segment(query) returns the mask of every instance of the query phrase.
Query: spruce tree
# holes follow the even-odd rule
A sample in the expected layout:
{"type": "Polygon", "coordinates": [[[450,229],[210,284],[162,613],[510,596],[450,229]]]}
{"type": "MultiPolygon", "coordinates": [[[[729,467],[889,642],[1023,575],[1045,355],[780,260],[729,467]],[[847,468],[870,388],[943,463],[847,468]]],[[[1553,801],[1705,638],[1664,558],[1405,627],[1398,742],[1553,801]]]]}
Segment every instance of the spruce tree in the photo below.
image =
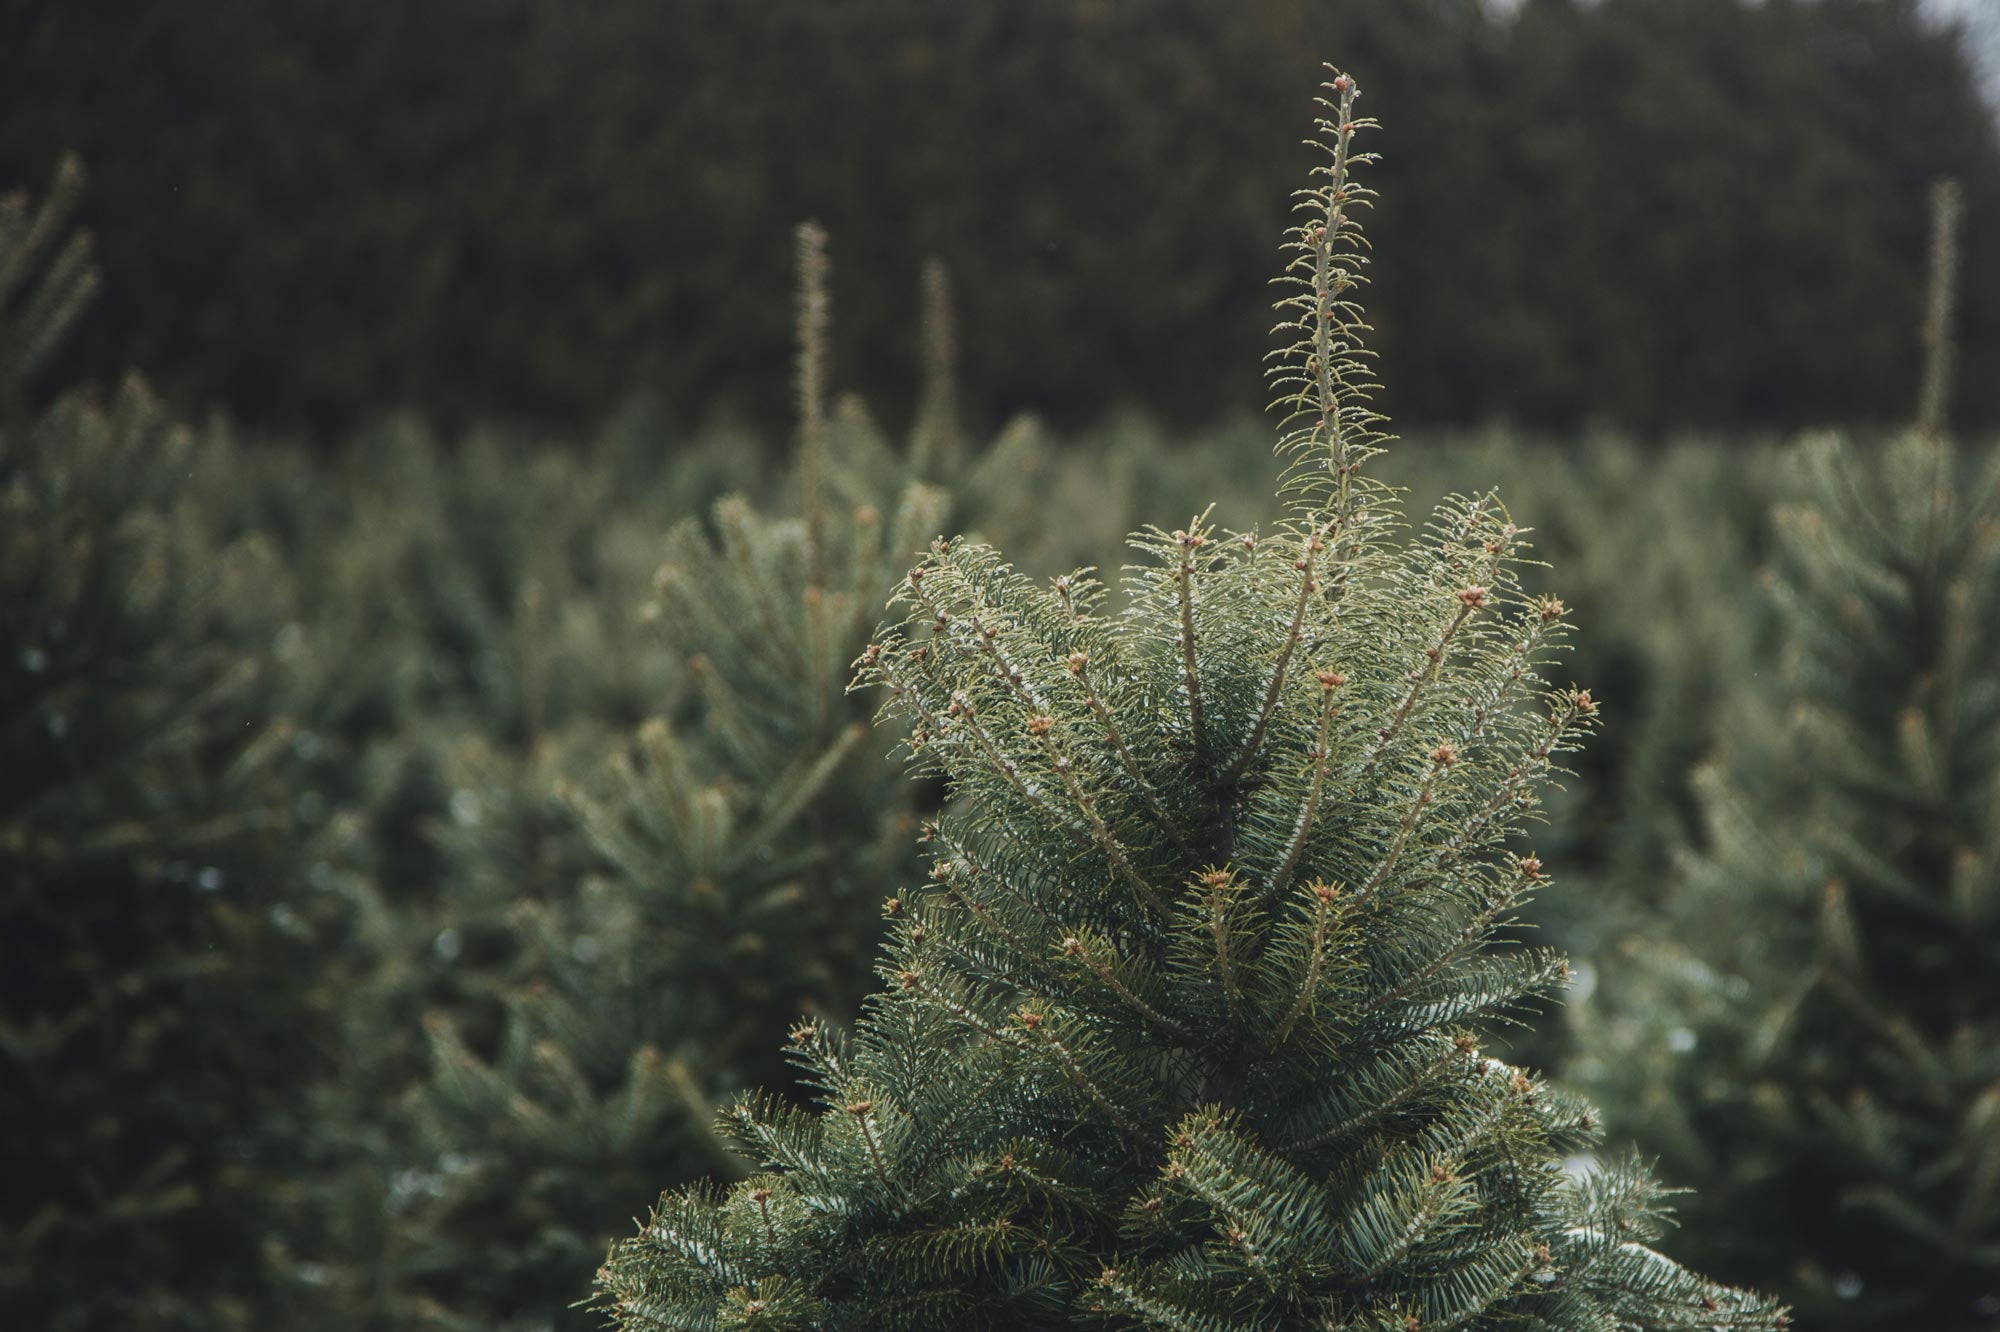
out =
{"type": "MultiPolygon", "coordinates": [[[[1701,777],[1706,835],[1680,859],[1661,909],[1583,1016],[1583,1053],[1574,1070],[1614,1105],[1671,1177],[1696,1185],[1689,1246],[1730,1276],[1778,1286],[1821,1328],[1973,1330],[2000,1322],[2000,620],[2000,459],[1968,457],[1941,432],[1951,246],[1941,242],[1930,324],[1933,356],[1917,428],[1875,453],[1826,437],[1802,444],[1773,524],[1780,543],[1768,587],[1784,633],[1779,662],[1731,711],[1730,744],[1701,777]]],[[[1948,241],[1953,200],[1939,196],[1940,241],[1948,241]]]]}
{"type": "MultiPolygon", "coordinates": [[[[871,723],[872,707],[845,686],[899,573],[951,510],[948,495],[922,478],[942,468],[988,476],[1001,456],[1018,472],[1034,461],[1026,441],[969,457],[954,420],[949,302],[940,265],[924,273],[925,394],[907,449],[895,450],[857,402],[833,394],[828,237],[810,223],[798,229],[797,457],[776,496],[729,495],[669,530],[649,603],[624,609],[653,623],[674,666],[655,715],[618,740],[609,766],[564,762],[549,785],[572,810],[570,834],[596,856],[566,889],[512,902],[517,975],[499,991],[506,1010],[496,1031],[483,1036],[445,1011],[429,1017],[433,1069],[409,1102],[423,1155],[421,1195],[407,1200],[418,1314],[440,1327],[588,1326],[598,1320],[575,1305],[610,1240],[666,1181],[744,1172],[742,1160],[711,1128],[714,1102],[786,1076],[779,1038],[798,1012],[847,1013],[866,992],[882,930],[879,887],[914,872],[914,832],[938,792],[902,780],[871,723]]],[[[479,830],[457,829],[468,852],[517,822],[496,806],[479,830]]],[[[492,857],[454,856],[448,874],[492,873],[492,857]]],[[[1005,503],[1019,485],[994,475],[989,508],[1005,503]]]]}
{"type": "Polygon", "coordinates": [[[1446,501],[1416,537],[1399,539],[1397,497],[1363,472],[1382,444],[1356,296],[1364,261],[1354,80],[1336,73],[1324,90],[1319,164],[1290,237],[1280,326],[1293,340],[1275,360],[1291,515],[1268,534],[1223,532],[1202,514],[1180,529],[1142,531],[1122,615],[1100,614],[1105,589],[1086,571],[1039,586],[977,541],[938,540],[895,598],[902,617],[859,660],[926,770],[951,783],[949,812],[926,832],[935,856],[928,883],[891,892],[884,980],[851,1033],[820,1017],[799,1024],[789,1050],[822,1095],[816,1111],[752,1096],[722,1120],[763,1169],[742,1181],[671,1193],[600,1273],[601,1302],[625,1328],[1051,1328],[1086,1324],[1187,1329],[1776,1327],[1775,1306],[1689,1274],[1650,1247],[1666,1225],[1660,1190],[1635,1165],[1563,1170],[1598,1139],[1595,1112],[1537,1077],[1480,1053],[1482,1023],[1562,986],[1562,958],[1495,939],[1547,874],[1538,858],[1506,849],[1551,773],[1596,719],[1589,692],[1544,685],[1538,670],[1563,637],[1562,606],[1520,592],[1525,540],[1493,493],[1446,501]]]}
{"type": "Polygon", "coordinates": [[[304,1095],[328,1056],[327,1001],[313,957],[314,909],[293,893],[283,840],[285,728],[268,720],[269,648],[285,579],[260,542],[220,542],[183,501],[181,486],[204,440],[174,422],[135,378],[105,398],[78,388],[37,407],[30,383],[95,287],[87,239],[68,227],[83,175],[67,160],[41,208],[16,195],[0,200],[0,979],[0,1324],[53,1330],[128,1327],[225,1329],[268,1326],[288,1280],[276,1258],[312,1133],[304,1095]]]}

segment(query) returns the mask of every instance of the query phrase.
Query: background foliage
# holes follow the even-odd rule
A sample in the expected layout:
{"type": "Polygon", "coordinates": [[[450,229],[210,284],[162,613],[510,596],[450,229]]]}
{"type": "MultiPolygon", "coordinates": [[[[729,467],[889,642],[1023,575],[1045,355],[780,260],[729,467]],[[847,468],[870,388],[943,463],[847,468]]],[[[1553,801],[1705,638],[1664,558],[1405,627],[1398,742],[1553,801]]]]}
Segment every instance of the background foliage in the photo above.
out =
{"type": "MultiPolygon", "coordinates": [[[[1373,110],[1389,123],[1381,226],[1399,242],[1379,260],[1372,312],[1396,386],[1384,405],[1407,425],[1510,419],[1553,427],[1604,419],[1636,430],[1904,419],[1914,377],[1924,186],[1943,173],[1963,178],[1973,218],[2000,216],[2000,151],[1964,56],[1905,0],[1532,0],[1502,22],[1474,0],[863,0],[745,5],[726,0],[439,0],[415,7],[320,0],[47,4],[0,1],[0,179],[41,179],[64,148],[92,162],[109,293],[74,362],[101,377],[137,360],[180,402],[320,431],[398,402],[456,418],[522,414],[576,426],[641,387],[689,418],[724,407],[771,427],[786,418],[768,375],[784,344],[788,228],[817,215],[842,242],[846,381],[899,417],[913,388],[909,256],[940,253],[956,271],[968,328],[964,387],[976,420],[1033,405],[1068,426],[1129,403],[1183,428],[1259,405],[1272,208],[1292,185],[1313,54],[1334,51],[1371,73],[1373,110]]],[[[2000,246],[1973,243],[1964,279],[1962,421],[2000,421],[2000,246]]]]}

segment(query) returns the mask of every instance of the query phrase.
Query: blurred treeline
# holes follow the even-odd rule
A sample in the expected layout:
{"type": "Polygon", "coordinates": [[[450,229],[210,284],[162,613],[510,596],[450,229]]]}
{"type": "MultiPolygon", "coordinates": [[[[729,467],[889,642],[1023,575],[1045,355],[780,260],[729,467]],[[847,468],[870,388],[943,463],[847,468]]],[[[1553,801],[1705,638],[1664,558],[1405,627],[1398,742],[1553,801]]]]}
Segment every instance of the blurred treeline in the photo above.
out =
{"type": "MultiPolygon", "coordinates": [[[[2000,217],[2000,149],[1963,52],[1908,0],[1530,0],[1509,18],[1472,0],[861,0],[748,4],[727,0],[436,0],[407,6],[327,0],[204,0],[198,4],[0,2],[0,180],[42,180],[61,149],[90,162],[108,297],[67,357],[70,371],[106,375],[135,360],[184,408],[224,404],[249,423],[332,432],[393,403],[457,422],[503,416],[580,426],[635,389],[655,394],[684,422],[723,412],[768,428],[787,417],[771,371],[785,344],[788,227],[817,215],[842,242],[843,376],[894,420],[910,407],[909,257],[938,253],[957,274],[966,328],[963,400],[973,418],[996,422],[1024,405],[1071,426],[1124,403],[1185,427],[1260,405],[1270,241],[1301,163],[1302,91],[1325,52],[1371,73],[1369,111],[1387,121],[1379,227],[1398,241],[1380,260],[1370,306],[1395,388],[1382,405],[1404,423],[1616,424],[1634,431],[1905,419],[1915,378],[1925,185],[1957,175],[1974,219],[2000,217]]],[[[1976,221],[1962,276],[1962,422],[2000,421],[2000,249],[1976,221]]]]}

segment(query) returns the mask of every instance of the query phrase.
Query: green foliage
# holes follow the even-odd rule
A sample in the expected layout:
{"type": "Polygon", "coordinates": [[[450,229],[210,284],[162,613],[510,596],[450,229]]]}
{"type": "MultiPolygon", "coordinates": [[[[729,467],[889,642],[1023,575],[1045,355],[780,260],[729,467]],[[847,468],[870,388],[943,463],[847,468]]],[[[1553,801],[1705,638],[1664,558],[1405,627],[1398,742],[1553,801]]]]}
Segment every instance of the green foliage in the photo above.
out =
{"type": "Polygon", "coordinates": [[[311,1129],[304,1090],[329,1057],[328,996],[311,967],[317,908],[292,891],[283,851],[286,727],[270,720],[271,635],[283,606],[284,578],[265,543],[218,540],[184,501],[182,482],[207,442],[173,423],[135,380],[104,400],[72,391],[41,412],[26,411],[25,375],[46,357],[96,282],[84,237],[64,235],[81,172],[66,163],[44,208],[0,200],[0,810],[0,1297],[0,1322],[59,1330],[125,1326],[216,1329],[266,1327],[284,1286],[281,1250],[311,1129]]]}
{"type": "Polygon", "coordinates": [[[1878,457],[1863,457],[1827,438],[1805,445],[1776,528],[1782,540],[1771,589],[1785,629],[1782,665],[1733,712],[1723,763],[1705,773],[1706,839],[1682,864],[1662,924],[1631,944],[1634,960],[1585,1031],[1588,1059],[1577,1064],[1679,1177],[1702,1187],[1689,1210],[1691,1248],[1733,1275],[1782,1283],[1820,1327],[1985,1327],[2000,1311],[2000,1152],[1993,977],[2000,974],[2000,679],[1993,607],[2000,604],[2000,468],[1970,460],[1937,436],[1912,433],[1878,457]]]}
{"type": "MultiPolygon", "coordinates": [[[[1974,217],[2000,213],[2000,152],[1965,54],[1909,0],[1340,0],[982,0],[748,4],[710,0],[433,0],[421,6],[227,0],[147,7],[109,25],[95,6],[15,2],[0,20],[0,84],[13,95],[0,131],[0,175],[39,174],[62,146],[82,147],[98,174],[110,292],[85,354],[102,367],[135,356],[188,402],[225,402],[255,421],[321,429],[403,402],[458,420],[505,413],[587,423],[622,391],[649,387],[691,418],[719,405],[781,429],[787,410],[763,369],[787,334],[783,310],[748,294],[781,289],[784,222],[813,214],[849,240],[843,301],[856,383],[877,407],[899,407],[909,386],[907,256],[938,251],[954,265],[968,317],[966,400],[976,419],[1034,403],[1066,425],[1135,403],[1184,428],[1257,403],[1251,366],[1266,329],[1258,287],[1271,201],[1288,185],[1302,51],[1351,49],[1383,72],[1382,98],[1420,170],[1397,171],[1384,219],[1403,240],[1382,268],[1380,345],[1401,369],[1395,404],[1405,422],[1612,421],[1637,429],[1902,418],[1917,362],[1905,332],[1919,316],[1920,191],[1937,175],[1960,175],[1974,217]]],[[[2000,420],[2000,252],[1969,252],[1961,419],[2000,420]]]]}
{"type": "Polygon", "coordinates": [[[1323,164],[1300,199],[1280,317],[1297,341],[1276,360],[1290,513],[1267,535],[1223,532],[1199,516],[1182,529],[1141,532],[1118,615],[1088,570],[1041,585],[974,540],[938,540],[897,596],[904,617],[862,655],[863,677],[889,691],[888,715],[909,725],[918,764],[951,784],[928,885],[890,900],[895,929],[876,993],[851,1035],[808,1018],[790,1049],[821,1097],[817,1111],[752,1096],[722,1120],[763,1169],[735,1185],[671,1193],[601,1274],[603,1305],[626,1327],[811,1329],[1111,1326],[1191,1329],[1776,1327],[1773,1305],[1695,1278],[1648,1247],[1665,1228],[1660,1190],[1634,1165],[1561,1166],[1596,1141],[1595,1113],[1572,1097],[1478,1051],[1479,1027],[1564,983],[1566,962],[1498,937],[1544,876],[1540,860],[1506,850],[1550,773],[1594,722],[1589,692],[1549,687],[1539,673],[1564,630],[1558,606],[1522,590],[1525,538],[1493,494],[1446,500],[1418,536],[1402,538],[1396,493],[1361,472],[1381,441],[1356,295],[1365,258],[1355,214],[1373,195],[1353,180],[1356,90],[1344,74],[1329,83],[1323,164]]]}
{"type": "MultiPolygon", "coordinates": [[[[606,771],[571,752],[540,774],[541,790],[574,810],[570,831],[589,851],[564,892],[526,893],[502,863],[497,882],[511,883],[512,978],[498,989],[505,1016],[485,1040],[443,1011],[431,1016],[432,1073],[409,1102],[424,1161],[407,1207],[412,1241],[427,1253],[422,1314],[443,1326],[585,1326],[593,1315],[572,1310],[610,1239],[665,1181],[743,1169],[709,1126],[714,1101],[786,1075],[776,1038],[799,1011],[850,1012],[865,992],[880,931],[882,886],[909,876],[919,812],[936,794],[900,780],[864,703],[846,693],[850,669],[901,569],[946,518],[949,498],[919,473],[946,467],[984,482],[988,505],[1003,504],[1034,471],[1033,445],[1017,431],[984,459],[966,458],[951,410],[949,314],[941,273],[927,272],[928,405],[906,453],[892,448],[856,403],[831,401],[829,268],[823,232],[800,230],[799,465],[766,507],[734,494],[671,527],[643,617],[659,634],[672,683],[658,693],[661,713],[599,749],[618,753],[606,771]]],[[[525,822],[498,805],[446,860],[446,878],[469,888],[487,859],[472,853],[525,822]]]]}

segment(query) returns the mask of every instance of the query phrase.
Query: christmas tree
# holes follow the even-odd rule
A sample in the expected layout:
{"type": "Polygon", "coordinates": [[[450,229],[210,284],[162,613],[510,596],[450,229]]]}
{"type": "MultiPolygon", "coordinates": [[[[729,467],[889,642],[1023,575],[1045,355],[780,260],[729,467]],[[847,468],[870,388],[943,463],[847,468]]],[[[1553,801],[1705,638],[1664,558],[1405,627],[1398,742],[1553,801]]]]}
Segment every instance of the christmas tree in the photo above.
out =
{"type": "Polygon", "coordinates": [[[1480,1053],[1480,1027],[1563,985],[1562,958],[1495,939],[1547,875],[1540,860],[1505,848],[1551,773],[1596,718],[1588,691],[1548,687],[1538,672],[1562,637],[1562,606],[1520,592],[1525,540],[1493,493],[1447,501],[1415,538],[1399,539],[1396,495],[1363,472],[1382,444],[1357,298],[1364,262],[1354,80],[1334,75],[1316,141],[1325,152],[1291,233],[1276,371],[1291,516],[1266,535],[1224,532],[1199,515],[1181,529],[1140,533],[1121,615],[1101,614],[1104,588],[1086,571],[1039,586],[976,541],[937,541],[896,599],[905,616],[861,655],[863,679],[884,689],[922,767],[951,783],[928,884],[891,893],[883,983],[851,1033],[809,1016],[789,1047],[822,1101],[810,1112],[769,1096],[745,1099],[722,1122],[763,1168],[744,1180],[672,1193],[600,1273],[601,1304],[626,1328],[1053,1328],[1087,1323],[1186,1329],[1777,1327],[1775,1305],[1694,1277],[1649,1247],[1666,1226],[1660,1191],[1638,1167],[1604,1162],[1565,1172],[1598,1138],[1594,1111],[1528,1073],[1480,1053]]]}
{"type": "Polygon", "coordinates": [[[2000,465],[1964,456],[1942,432],[1954,200],[1941,193],[1930,364],[1917,427],[1875,455],[1825,437],[1803,445],[1774,524],[1780,543],[1768,587],[1784,630],[1781,667],[1739,701],[1722,760],[1704,772],[1705,839],[1682,858],[1660,913],[1583,1025],[1579,1073],[1618,1107],[1672,1176],[1701,1187],[1690,1209],[1690,1246],[1731,1276],[1779,1285],[1823,1328],[1990,1328],[2000,1316],[2000,854],[2000,465]]]}
{"type": "Polygon", "coordinates": [[[0,754],[0,1171],[0,1323],[53,1330],[118,1326],[216,1329],[267,1326],[289,1280],[276,1255],[308,1150],[307,1090],[330,1056],[329,1000],[314,963],[315,908],[292,891],[284,839],[284,727],[268,720],[271,639],[286,580],[264,544],[219,540],[182,501],[181,485],[204,441],[176,425],[135,379],[105,399],[76,389],[38,406],[30,381],[95,288],[87,238],[68,229],[83,173],[65,161],[40,209],[16,195],[0,201],[0,754]]]}
{"type": "MultiPolygon", "coordinates": [[[[786,1076],[778,1041],[798,1011],[849,1012],[866,992],[881,931],[880,886],[913,872],[915,830],[937,793],[902,780],[871,724],[871,705],[847,691],[850,664],[866,643],[883,599],[928,535],[953,512],[949,495],[923,478],[944,469],[987,480],[984,512],[961,505],[952,516],[975,523],[1011,498],[1034,467],[1033,444],[1018,430],[979,457],[968,457],[952,410],[950,312],[940,266],[925,269],[925,388],[907,449],[895,449],[858,404],[832,394],[828,238],[811,223],[798,230],[799,441],[783,492],[760,504],[735,493],[671,528],[645,616],[661,634],[674,678],[654,699],[660,711],[620,740],[608,771],[565,757],[541,789],[575,811],[566,834],[594,854],[562,892],[513,892],[510,929],[517,974],[498,990],[505,1014],[490,1035],[441,1010],[429,1018],[433,1071],[409,1102],[422,1156],[405,1203],[416,1312],[441,1327],[591,1326],[596,1315],[575,1308],[607,1243],[666,1181],[743,1172],[741,1159],[711,1128],[715,1101],[786,1076]]],[[[495,799],[475,826],[450,829],[446,878],[519,883],[512,857],[489,854],[532,814],[495,799]]]]}

